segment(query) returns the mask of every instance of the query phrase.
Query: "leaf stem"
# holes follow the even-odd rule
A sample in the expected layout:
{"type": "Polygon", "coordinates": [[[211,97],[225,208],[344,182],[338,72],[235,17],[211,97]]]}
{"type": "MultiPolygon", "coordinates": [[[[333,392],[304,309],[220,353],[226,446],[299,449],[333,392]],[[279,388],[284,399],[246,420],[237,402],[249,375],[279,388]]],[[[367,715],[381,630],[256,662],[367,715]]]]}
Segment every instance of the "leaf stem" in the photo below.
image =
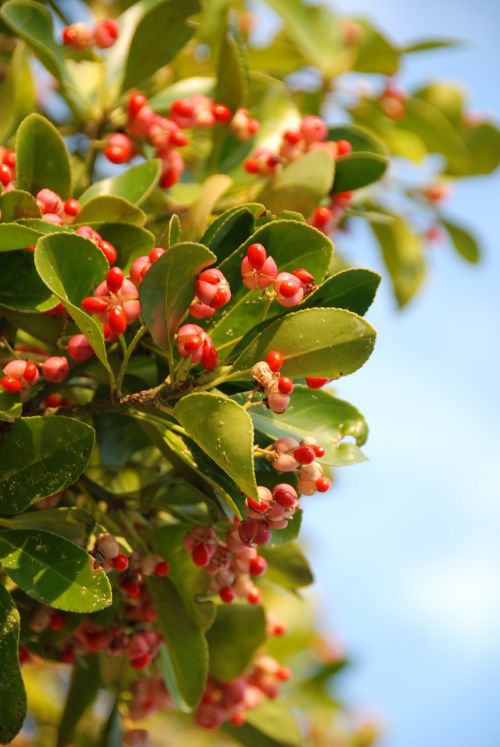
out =
{"type": "Polygon", "coordinates": [[[116,388],[118,396],[121,396],[123,381],[131,356],[137,345],[147,331],[147,327],[142,324],[127,347],[123,334],[119,336],[120,342],[123,352],[123,359],[116,380],[116,388]]]}

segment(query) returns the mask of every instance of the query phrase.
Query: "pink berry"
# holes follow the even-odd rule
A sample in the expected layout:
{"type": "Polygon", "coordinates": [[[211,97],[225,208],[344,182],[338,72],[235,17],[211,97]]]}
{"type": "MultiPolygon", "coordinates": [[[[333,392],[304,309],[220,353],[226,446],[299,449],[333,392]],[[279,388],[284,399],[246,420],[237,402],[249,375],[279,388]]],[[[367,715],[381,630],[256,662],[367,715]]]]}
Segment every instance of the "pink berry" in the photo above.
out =
{"type": "Polygon", "coordinates": [[[69,355],[73,360],[82,362],[88,360],[94,355],[94,351],[85,335],[81,334],[77,334],[70,338],[67,345],[67,351],[69,355]]]}
{"type": "Polygon", "coordinates": [[[42,374],[46,380],[52,383],[60,383],[66,379],[69,373],[69,364],[67,358],[56,356],[51,356],[42,364],[42,374]]]}
{"type": "Polygon", "coordinates": [[[94,32],[95,41],[98,47],[102,49],[106,49],[113,46],[119,35],[119,27],[117,22],[112,19],[105,19],[97,22],[94,32]]]}

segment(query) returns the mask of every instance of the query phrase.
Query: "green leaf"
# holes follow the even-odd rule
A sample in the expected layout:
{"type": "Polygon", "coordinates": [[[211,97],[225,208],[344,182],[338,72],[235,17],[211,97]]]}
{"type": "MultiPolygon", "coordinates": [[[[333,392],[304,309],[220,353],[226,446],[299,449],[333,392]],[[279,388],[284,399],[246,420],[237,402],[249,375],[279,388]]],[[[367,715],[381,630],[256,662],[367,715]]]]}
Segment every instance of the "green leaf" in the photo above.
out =
{"type": "Polygon", "coordinates": [[[496,170],[500,162],[500,131],[497,126],[493,123],[485,121],[475,126],[469,126],[465,132],[465,142],[469,156],[465,165],[454,164],[448,169],[448,173],[462,175],[474,175],[489,174],[496,170]]]}
{"type": "Polygon", "coordinates": [[[92,227],[100,233],[104,239],[111,242],[116,248],[118,255],[118,265],[128,272],[133,261],[136,257],[148,254],[155,244],[155,239],[153,234],[148,230],[139,226],[126,223],[94,223],[92,227]]]}
{"type": "Polygon", "coordinates": [[[156,186],[160,178],[162,166],[160,159],[154,159],[132,167],[116,176],[107,178],[92,185],[78,198],[83,206],[98,195],[110,195],[122,198],[138,206],[147,199],[156,186]]]}
{"type": "Polygon", "coordinates": [[[280,700],[273,701],[265,700],[258,708],[250,710],[246,713],[246,722],[241,726],[236,727],[225,724],[223,728],[238,742],[246,747],[303,747],[303,737],[289,707],[280,700]]]}
{"type": "Polygon", "coordinates": [[[354,152],[372,152],[383,156],[387,154],[387,149],[383,142],[367,129],[353,124],[339,125],[329,127],[328,136],[328,140],[332,140],[337,141],[343,139],[349,141],[352,146],[354,152]]]}
{"type": "Polygon", "coordinates": [[[168,248],[169,248],[179,242],[181,233],[181,223],[179,218],[177,214],[173,214],[170,219],[168,225],[168,229],[167,244],[168,248]]]}
{"type": "Polygon", "coordinates": [[[0,223],[0,253],[16,250],[24,249],[28,246],[35,245],[40,235],[37,231],[17,223],[0,223]]]}
{"type": "Polygon", "coordinates": [[[264,643],[266,639],[266,619],[262,606],[243,604],[235,604],[228,606],[220,604],[217,608],[217,614],[214,622],[207,634],[210,664],[209,671],[211,676],[220,681],[227,682],[235,679],[242,675],[249,667],[257,651],[264,643]],[[244,631],[244,635],[237,634],[244,631]]]}
{"type": "Polygon", "coordinates": [[[16,143],[16,184],[19,189],[27,191],[34,195],[43,188],[48,188],[56,192],[63,200],[71,197],[71,175],[69,157],[64,141],[56,128],[45,118],[38,114],[30,114],[21,124],[17,132],[16,143]]]}
{"type": "Polygon", "coordinates": [[[259,204],[248,204],[243,206],[229,209],[216,218],[207,229],[200,241],[215,253],[219,262],[221,262],[231,255],[254,231],[256,213],[264,212],[264,206],[259,204]]]}
{"type": "MultiPolygon", "coordinates": [[[[291,436],[300,441],[307,437],[314,436],[325,449],[325,455],[320,461],[333,466],[343,466],[355,463],[366,459],[358,447],[365,443],[368,435],[368,427],[364,417],[354,406],[331,395],[329,391],[322,389],[314,391],[305,386],[296,385],[289,406],[284,414],[277,415],[263,407],[250,409],[250,414],[256,430],[272,439],[278,439],[285,436],[291,436]],[[346,437],[355,438],[355,444],[351,440],[345,441],[346,437]]],[[[238,399],[244,399],[244,395],[238,395],[238,399]]]]}
{"type": "Polygon", "coordinates": [[[335,164],[330,155],[324,151],[309,153],[287,165],[277,177],[257,195],[257,200],[262,203],[270,210],[276,214],[284,210],[294,210],[308,217],[321,200],[330,192],[334,180],[335,164]]]}
{"type": "Polygon", "coordinates": [[[7,223],[26,218],[41,218],[41,211],[36,201],[35,197],[27,192],[16,189],[9,192],[6,192],[0,195],[0,203],[1,219],[3,223],[7,223]]]}
{"type": "Polygon", "coordinates": [[[268,562],[268,569],[265,576],[267,580],[287,589],[294,589],[311,585],[315,581],[307,560],[300,546],[297,542],[290,542],[278,547],[271,547],[267,546],[259,548],[259,553],[265,557],[268,562]]]}
{"type": "Polygon", "coordinates": [[[399,67],[399,50],[377,29],[367,19],[357,18],[355,20],[361,27],[360,39],[356,47],[356,58],[352,69],[357,72],[368,73],[379,73],[387,75],[392,75],[398,71],[399,67]]]}
{"type": "Polygon", "coordinates": [[[99,659],[96,655],[78,659],[74,665],[64,709],[58,729],[56,747],[64,747],[71,742],[78,723],[97,697],[98,690],[101,685],[99,666],[99,659]]]}
{"type": "Polygon", "coordinates": [[[213,174],[204,181],[201,187],[198,199],[193,203],[182,222],[183,228],[183,236],[187,239],[191,239],[202,234],[212,213],[215,206],[223,194],[229,189],[232,184],[232,178],[224,174],[213,174]]]}
{"type": "Polygon", "coordinates": [[[131,224],[139,226],[143,226],[146,220],[146,216],[144,212],[124,198],[113,195],[99,195],[89,200],[83,206],[76,220],[76,224],[88,224],[94,222],[114,223],[131,224]]]}
{"type": "Polygon", "coordinates": [[[12,580],[27,594],[39,602],[64,611],[84,613],[91,613],[109,606],[112,600],[110,582],[102,570],[92,571],[92,559],[85,550],[62,537],[46,531],[22,530],[5,530],[0,531],[0,562],[12,580]]]}
{"type": "Polygon", "coordinates": [[[173,352],[175,335],[180,324],[194,297],[194,281],[200,271],[215,261],[215,255],[203,245],[189,242],[182,242],[172,247],[154,264],[146,275],[140,287],[141,310],[145,322],[154,340],[159,346],[167,351],[171,362],[173,361],[173,352]]]}
{"type": "Polygon", "coordinates": [[[103,281],[108,269],[108,263],[100,249],[90,240],[73,233],[59,233],[42,237],[38,242],[35,252],[35,266],[44,283],[63,304],[78,327],[86,336],[100,362],[109,370],[107,356],[102,327],[94,318],[84,312],[81,307],[82,300],[93,293],[98,284],[103,281]]]}
{"type": "MultiPolygon", "coordinates": [[[[250,244],[257,242],[264,244],[269,255],[273,257],[281,271],[291,272],[299,267],[304,267],[311,272],[316,282],[320,283],[328,270],[333,248],[330,240],[322,233],[302,222],[286,220],[277,220],[264,225],[249,237],[242,245],[220,264],[220,269],[226,277],[233,291],[233,296],[231,302],[221,315],[215,316],[215,321],[208,330],[217,346],[244,334],[258,323],[262,317],[267,301],[262,292],[250,290],[241,283],[241,262],[250,244]]],[[[283,308],[275,301],[268,312],[271,316],[281,312],[283,308]]]]}
{"type": "Polygon", "coordinates": [[[220,103],[226,104],[233,112],[245,105],[247,93],[248,83],[246,66],[243,56],[242,50],[236,40],[233,32],[229,29],[224,35],[220,48],[219,55],[217,82],[215,93],[215,100],[220,103]]]}
{"type": "Polygon", "coordinates": [[[12,394],[2,391],[0,394],[0,421],[11,422],[20,417],[22,413],[22,403],[20,402],[19,395],[12,394]]]}
{"type": "Polygon", "coordinates": [[[466,40],[441,38],[427,38],[407,45],[402,48],[402,52],[406,54],[422,52],[433,50],[444,49],[462,46],[467,44],[466,40]]]}
{"type": "Polygon", "coordinates": [[[448,233],[452,243],[458,254],[464,259],[470,263],[475,264],[480,261],[480,248],[474,236],[465,228],[457,224],[447,220],[442,220],[442,224],[448,233]]]}
{"type": "Polygon", "coordinates": [[[125,90],[145,82],[160,68],[169,62],[193,35],[195,29],[186,23],[189,16],[200,10],[199,0],[187,0],[181,4],[172,0],[144,0],[136,3],[118,18],[120,33],[117,41],[108,54],[107,63],[108,86],[110,86],[113,95],[120,90],[125,90]]]}
{"type": "Polygon", "coordinates": [[[292,377],[318,376],[335,379],[353,372],[362,366],[370,356],[375,342],[375,330],[361,317],[346,310],[314,308],[295,312],[275,321],[253,339],[233,363],[233,371],[225,378],[239,380],[250,377],[252,366],[257,362],[265,359],[269,350],[280,350],[284,356],[283,374],[292,377]]]}
{"type": "Polygon", "coordinates": [[[371,305],[375,297],[381,278],[377,273],[361,268],[352,268],[338,272],[329,278],[307,297],[301,307],[334,307],[348,310],[363,316],[371,305]]]}
{"type": "Polygon", "coordinates": [[[94,431],[90,426],[78,420],[61,416],[37,416],[18,420],[10,427],[1,440],[0,461],[0,512],[7,514],[19,513],[32,504],[69,486],[81,475],[88,463],[94,444],[94,431]]]}
{"type": "Polygon", "coordinates": [[[409,97],[405,103],[405,117],[397,124],[399,128],[415,133],[422,139],[429,153],[439,153],[445,156],[453,166],[465,163],[467,158],[467,149],[456,128],[439,109],[419,98],[409,97]]]}
{"type": "Polygon", "coordinates": [[[149,105],[156,111],[162,113],[168,112],[173,101],[179,98],[189,98],[195,95],[205,95],[214,98],[215,79],[210,77],[198,76],[180,79],[161,91],[152,96],[149,100],[149,105]]]}
{"type": "Polygon", "coordinates": [[[60,535],[71,541],[77,541],[86,540],[95,526],[95,518],[87,511],[74,507],[57,508],[32,511],[20,514],[10,519],[0,518],[0,525],[10,529],[35,529],[47,531],[60,535]]]}
{"type": "Polygon", "coordinates": [[[205,392],[186,395],[178,402],[174,411],[176,417],[187,433],[214,462],[238,485],[245,495],[257,497],[253,455],[253,426],[250,416],[239,404],[221,395],[205,392]]]}
{"type": "Polygon", "coordinates": [[[26,713],[27,704],[25,691],[20,669],[18,652],[20,623],[19,613],[6,589],[0,583],[0,670],[2,674],[0,681],[0,743],[5,744],[11,741],[21,729],[26,713]]]}
{"type": "Polygon", "coordinates": [[[0,85],[0,142],[6,142],[18,123],[22,119],[36,107],[36,94],[29,59],[29,52],[24,42],[19,42],[14,49],[9,67],[0,85]]]}
{"type": "Polygon", "coordinates": [[[14,251],[3,254],[1,260],[2,270],[0,274],[0,304],[14,310],[24,312],[41,311],[54,306],[56,302],[50,303],[52,295],[40,278],[35,268],[32,252],[21,251],[14,251]]]}
{"type": "MultiPolygon", "coordinates": [[[[55,345],[61,334],[66,320],[62,317],[50,317],[35,312],[31,313],[21,312],[14,311],[5,307],[0,307],[1,312],[10,324],[19,329],[24,331],[37,340],[45,342],[51,346],[55,345]]],[[[54,306],[57,300],[54,299],[54,306]]]]}
{"type": "MultiPolygon", "coordinates": [[[[175,679],[174,686],[189,707],[194,708],[199,702],[204,691],[208,670],[208,649],[206,640],[201,627],[187,607],[172,581],[168,578],[149,577],[147,583],[155,609],[158,615],[158,627],[163,636],[172,665],[172,674],[175,679]]],[[[173,686],[167,680],[166,684],[169,689],[173,686]]]]}
{"type": "Polygon", "coordinates": [[[425,275],[425,262],[421,238],[413,232],[407,223],[398,216],[394,215],[390,224],[376,223],[371,223],[370,226],[380,246],[385,264],[391,277],[394,293],[400,306],[406,305],[416,294],[423,282],[425,275]]]}
{"type": "Polygon", "coordinates": [[[375,153],[357,151],[336,161],[335,179],[333,187],[333,193],[341,193],[359,189],[381,179],[388,167],[390,161],[385,157],[375,153]]]}

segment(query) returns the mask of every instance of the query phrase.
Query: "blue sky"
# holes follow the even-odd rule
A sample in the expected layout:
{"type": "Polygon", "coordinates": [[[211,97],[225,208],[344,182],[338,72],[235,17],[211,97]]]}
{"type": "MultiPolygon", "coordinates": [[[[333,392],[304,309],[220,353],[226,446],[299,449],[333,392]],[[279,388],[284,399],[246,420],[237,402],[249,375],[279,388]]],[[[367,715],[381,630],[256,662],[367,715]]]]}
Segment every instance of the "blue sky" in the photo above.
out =
{"type": "MultiPolygon", "coordinates": [[[[370,462],[340,471],[336,489],[328,496],[311,499],[304,514],[318,583],[316,591],[328,624],[333,624],[357,662],[344,679],[343,689],[353,706],[380,713],[387,725],[385,747],[497,747],[500,743],[498,696],[500,681],[500,455],[498,386],[500,367],[498,288],[500,277],[500,179],[497,175],[455,187],[448,213],[475,228],[482,241],[484,260],[476,269],[465,264],[444,246],[433,249],[431,278],[419,299],[404,312],[396,312],[388,287],[383,287],[368,317],[380,332],[376,351],[365,368],[340,383],[338,394],[356,404],[367,417],[372,431],[366,449],[370,462]]],[[[417,83],[430,77],[462,80],[470,90],[472,108],[500,116],[500,89],[498,82],[500,6],[492,0],[458,5],[450,0],[433,1],[343,0],[335,5],[347,14],[368,14],[401,43],[428,35],[461,37],[473,42],[466,48],[416,55],[407,63],[401,81],[417,83]]],[[[348,238],[359,264],[379,268],[378,256],[362,231],[348,238]]]]}

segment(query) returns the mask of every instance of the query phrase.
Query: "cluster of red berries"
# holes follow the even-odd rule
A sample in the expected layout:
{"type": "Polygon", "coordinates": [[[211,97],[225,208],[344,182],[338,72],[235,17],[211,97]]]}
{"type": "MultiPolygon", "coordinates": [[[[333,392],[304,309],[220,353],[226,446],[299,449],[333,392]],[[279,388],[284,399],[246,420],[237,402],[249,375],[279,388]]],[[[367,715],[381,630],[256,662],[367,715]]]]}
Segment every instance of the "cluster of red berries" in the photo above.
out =
{"type": "Polygon", "coordinates": [[[94,290],[94,295],[83,299],[82,306],[87,313],[95,314],[103,325],[105,339],[111,340],[124,333],[128,325],[133,323],[137,318],[140,312],[139,294],[135,285],[129,280],[125,278],[122,270],[118,267],[112,267],[108,272],[105,280],[94,290]]]}
{"type": "Polygon", "coordinates": [[[281,472],[287,472],[296,471],[298,480],[297,489],[301,495],[310,496],[317,492],[327,492],[331,486],[331,480],[323,475],[323,469],[321,464],[315,460],[325,455],[325,449],[317,443],[313,437],[306,437],[300,442],[291,437],[283,437],[274,442],[268,449],[269,459],[274,469],[281,472]]]}
{"type": "Polygon", "coordinates": [[[176,342],[178,354],[183,358],[190,358],[193,364],[200,364],[207,370],[212,370],[218,366],[218,354],[212,338],[199,326],[194,324],[185,324],[180,327],[176,336],[176,342]]]}
{"type": "Polygon", "coordinates": [[[130,276],[132,281],[138,286],[141,284],[145,276],[151,267],[166,251],[160,247],[153,247],[148,254],[138,257],[133,263],[130,269],[130,276]]]}
{"type": "Polygon", "coordinates": [[[278,267],[273,257],[268,256],[266,248],[260,243],[253,243],[248,248],[246,254],[241,261],[241,274],[244,285],[253,290],[259,289],[264,290],[273,284],[274,290],[274,297],[279,304],[285,307],[293,307],[299,303],[316,288],[314,279],[310,272],[303,268],[298,268],[291,273],[287,272],[278,272],[278,267]]]}
{"type": "Polygon", "coordinates": [[[82,225],[75,229],[75,233],[84,237],[94,242],[102,252],[106,258],[109,265],[113,265],[117,260],[118,255],[115,246],[110,242],[106,240],[94,229],[90,226],[86,225],[82,225]]]}
{"type": "Polygon", "coordinates": [[[405,115],[406,109],[405,104],[407,97],[405,91],[398,87],[391,81],[389,81],[382,92],[380,99],[380,106],[387,117],[393,120],[398,121],[402,119],[405,115]]]}
{"type": "MultiPolygon", "coordinates": [[[[5,391],[12,394],[21,393],[29,389],[39,381],[39,371],[38,364],[32,361],[19,359],[13,359],[3,366],[4,375],[0,380],[0,387],[5,391]]],[[[53,383],[61,383],[66,379],[69,373],[69,364],[67,358],[60,356],[48,356],[41,366],[42,373],[46,381],[53,383]]]]}
{"type": "Polygon", "coordinates": [[[272,350],[267,354],[265,361],[260,361],[255,364],[252,369],[252,376],[256,384],[255,389],[264,394],[264,403],[272,411],[279,414],[285,412],[290,402],[291,395],[294,389],[294,382],[288,377],[280,374],[280,370],[283,366],[284,360],[282,353],[278,351],[272,350]]]}
{"type": "Polygon", "coordinates": [[[190,308],[190,315],[198,319],[209,318],[220,308],[227,304],[231,298],[231,290],[228,282],[223,273],[219,269],[211,268],[203,271],[196,280],[195,287],[196,296],[190,308]]]}
{"type": "Polygon", "coordinates": [[[251,157],[246,160],[244,165],[247,172],[264,176],[273,176],[287,164],[300,158],[306,153],[323,150],[329,153],[334,160],[344,157],[352,152],[352,146],[350,142],[344,139],[336,141],[328,141],[328,127],[320,116],[310,115],[303,118],[298,129],[294,130],[287,130],[283,133],[279,151],[275,153],[266,148],[259,149],[253,153],[251,157]]]}
{"type": "Polygon", "coordinates": [[[346,209],[351,204],[353,197],[353,191],[339,193],[332,195],[328,206],[322,205],[315,208],[308,222],[312,226],[322,232],[326,235],[330,235],[340,224],[345,214],[346,209]]]}
{"type": "Polygon", "coordinates": [[[244,724],[246,719],[246,712],[259,706],[265,698],[274,699],[278,696],[280,683],[288,680],[292,674],[289,668],[281,666],[273,657],[260,653],[256,658],[250,671],[246,674],[235,680],[228,682],[219,682],[213,679],[208,680],[204,694],[196,713],[196,720],[198,725],[206,729],[213,730],[228,722],[235,726],[240,726],[244,724]]]}
{"type": "Polygon", "coordinates": [[[82,22],[77,22],[69,25],[62,30],[62,39],[64,44],[76,50],[81,51],[85,50],[94,45],[101,49],[106,49],[112,47],[116,41],[119,35],[119,27],[117,22],[112,19],[104,19],[97,22],[93,29],[82,22]]]}
{"type": "Polygon", "coordinates": [[[14,187],[14,183],[16,163],[16,155],[15,151],[6,148],[0,147],[0,184],[3,188],[3,191],[11,191],[14,187]]]}

